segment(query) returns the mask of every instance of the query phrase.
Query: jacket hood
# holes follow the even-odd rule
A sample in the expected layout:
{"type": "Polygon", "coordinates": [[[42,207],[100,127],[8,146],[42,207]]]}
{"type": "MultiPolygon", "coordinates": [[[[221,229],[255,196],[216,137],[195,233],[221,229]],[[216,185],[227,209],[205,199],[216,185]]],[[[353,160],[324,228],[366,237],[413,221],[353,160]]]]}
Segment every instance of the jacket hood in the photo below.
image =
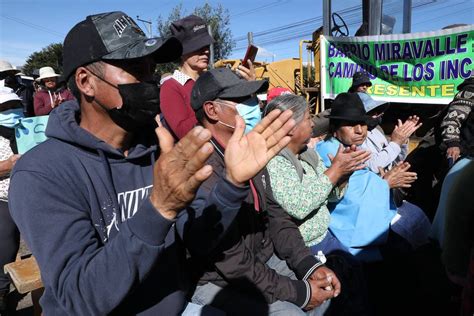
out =
{"type": "MultiPolygon", "coordinates": [[[[51,112],[46,130],[46,137],[53,138],[97,152],[101,151],[107,154],[116,155],[121,157],[125,157],[123,151],[115,148],[98,138],[79,126],[80,114],[80,106],[76,100],[72,100],[63,103],[51,112]]],[[[127,159],[132,159],[141,157],[149,154],[157,149],[156,141],[154,141],[153,135],[147,137],[144,135],[136,135],[135,139],[136,143],[130,147],[127,159]]]]}

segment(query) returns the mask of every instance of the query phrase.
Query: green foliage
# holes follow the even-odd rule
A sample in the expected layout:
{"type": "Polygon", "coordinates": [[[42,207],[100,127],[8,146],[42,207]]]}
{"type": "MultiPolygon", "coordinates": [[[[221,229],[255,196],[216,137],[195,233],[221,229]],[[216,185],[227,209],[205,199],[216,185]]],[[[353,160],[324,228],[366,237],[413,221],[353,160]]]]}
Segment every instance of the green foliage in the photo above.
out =
{"type": "Polygon", "coordinates": [[[43,67],[48,66],[52,67],[58,73],[62,73],[62,59],[63,43],[53,43],[44,48],[40,51],[32,53],[28,58],[23,68],[23,72],[28,75],[32,75],[34,70],[43,67]]]}
{"type": "MultiPolygon", "coordinates": [[[[211,26],[212,35],[215,40],[214,47],[214,57],[215,61],[227,58],[235,46],[235,41],[232,40],[232,34],[229,26],[230,24],[230,18],[229,11],[220,4],[218,4],[214,7],[208,3],[194,9],[194,11],[189,13],[183,8],[183,4],[181,3],[172,9],[169,15],[166,19],[160,16],[159,17],[157,23],[157,27],[160,37],[166,37],[171,35],[169,27],[172,22],[192,14],[196,15],[202,18],[206,21],[206,24],[211,26]]],[[[173,63],[163,64],[157,66],[157,72],[161,74],[168,72],[172,72],[179,66],[178,62],[173,63]]]]}

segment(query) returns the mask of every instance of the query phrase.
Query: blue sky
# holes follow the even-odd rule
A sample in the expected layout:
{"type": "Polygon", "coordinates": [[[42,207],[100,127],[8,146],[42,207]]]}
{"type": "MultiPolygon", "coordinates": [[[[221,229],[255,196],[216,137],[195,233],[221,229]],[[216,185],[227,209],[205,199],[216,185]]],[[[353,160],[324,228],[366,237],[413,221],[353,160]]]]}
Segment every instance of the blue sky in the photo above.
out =
{"type": "MultiPolygon", "coordinates": [[[[15,65],[22,65],[30,54],[54,42],[62,42],[69,29],[88,15],[107,11],[122,10],[135,19],[138,14],[141,19],[153,21],[153,27],[156,36],[156,21],[159,16],[166,17],[180,1],[148,0],[74,0],[0,0],[0,59],[7,59],[15,65]]],[[[229,10],[233,37],[238,40],[230,58],[242,58],[247,44],[245,35],[250,31],[255,33],[254,42],[261,48],[257,60],[269,61],[298,56],[298,42],[303,39],[311,39],[311,33],[322,24],[322,0],[281,0],[277,1],[267,0],[222,0],[220,1],[207,1],[212,5],[220,3],[229,10]]],[[[414,8],[412,15],[412,32],[436,30],[454,23],[474,24],[474,0],[412,0],[414,8]]],[[[334,12],[342,12],[341,15],[347,22],[352,36],[361,23],[361,0],[332,0],[334,12]]],[[[401,0],[384,0],[384,11],[400,20],[401,0]]],[[[196,6],[202,5],[204,1],[186,0],[181,2],[187,13],[191,13],[196,6]]],[[[138,24],[145,30],[144,24],[138,24]]]]}

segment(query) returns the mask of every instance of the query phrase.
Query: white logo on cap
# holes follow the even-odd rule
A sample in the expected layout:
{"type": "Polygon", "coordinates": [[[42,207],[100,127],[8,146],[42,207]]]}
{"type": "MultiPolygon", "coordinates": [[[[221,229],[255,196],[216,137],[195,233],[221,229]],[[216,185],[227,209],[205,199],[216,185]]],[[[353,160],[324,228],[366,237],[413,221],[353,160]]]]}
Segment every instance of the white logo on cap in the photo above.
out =
{"type": "Polygon", "coordinates": [[[114,21],[114,25],[113,26],[119,37],[121,37],[123,33],[123,32],[127,27],[128,26],[136,26],[135,22],[128,16],[122,15],[122,16],[114,21]]]}
{"type": "Polygon", "coordinates": [[[206,27],[204,24],[202,25],[197,25],[193,27],[193,31],[195,32],[206,27]]]}
{"type": "Polygon", "coordinates": [[[150,39],[145,42],[145,46],[154,46],[157,42],[157,40],[155,39],[150,39]]]}

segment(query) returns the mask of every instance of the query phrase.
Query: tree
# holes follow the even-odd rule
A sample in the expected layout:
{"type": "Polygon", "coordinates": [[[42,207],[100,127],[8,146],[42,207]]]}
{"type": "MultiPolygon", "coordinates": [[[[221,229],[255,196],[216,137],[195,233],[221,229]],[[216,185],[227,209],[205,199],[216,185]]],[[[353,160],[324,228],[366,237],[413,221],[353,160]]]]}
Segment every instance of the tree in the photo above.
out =
{"type": "MultiPolygon", "coordinates": [[[[166,20],[160,16],[159,16],[157,24],[158,31],[161,37],[167,37],[171,35],[169,27],[172,22],[191,14],[194,14],[204,19],[207,25],[211,26],[212,35],[215,40],[214,47],[214,56],[215,60],[224,59],[228,57],[235,46],[235,42],[232,38],[232,33],[229,26],[230,22],[230,18],[229,11],[220,4],[214,7],[207,3],[206,3],[200,7],[196,7],[192,13],[187,13],[181,2],[180,4],[173,8],[166,20]]],[[[178,63],[179,62],[157,65],[157,72],[161,74],[167,72],[171,72],[178,67],[178,63]]]]}
{"type": "Polygon", "coordinates": [[[42,67],[49,66],[53,68],[57,73],[62,73],[62,61],[63,43],[53,43],[42,49],[41,51],[32,53],[28,58],[23,68],[23,72],[28,75],[32,75],[35,69],[38,69],[42,67]]]}

